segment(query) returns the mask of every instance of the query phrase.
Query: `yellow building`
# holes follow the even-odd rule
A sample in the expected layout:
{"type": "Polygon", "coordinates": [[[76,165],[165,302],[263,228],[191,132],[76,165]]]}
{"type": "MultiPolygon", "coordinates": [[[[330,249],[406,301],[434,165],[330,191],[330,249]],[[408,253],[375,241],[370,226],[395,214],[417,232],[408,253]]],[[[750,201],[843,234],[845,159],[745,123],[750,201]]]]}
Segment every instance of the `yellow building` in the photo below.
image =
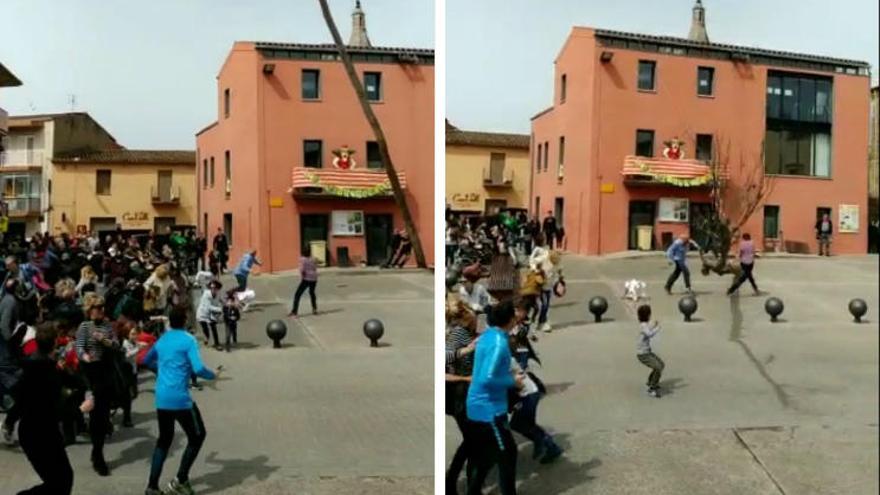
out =
{"type": "Polygon", "coordinates": [[[463,131],[446,122],[446,197],[447,209],[454,213],[495,215],[502,208],[528,208],[530,171],[529,149],[530,139],[527,135],[463,131]]]}
{"type": "Polygon", "coordinates": [[[53,158],[53,184],[50,193],[50,211],[53,234],[116,230],[118,224],[124,230],[166,232],[174,225],[196,226],[197,222],[197,208],[195,166],[196,160],[194,151],[137,150],[115,149],[53,158]]]}

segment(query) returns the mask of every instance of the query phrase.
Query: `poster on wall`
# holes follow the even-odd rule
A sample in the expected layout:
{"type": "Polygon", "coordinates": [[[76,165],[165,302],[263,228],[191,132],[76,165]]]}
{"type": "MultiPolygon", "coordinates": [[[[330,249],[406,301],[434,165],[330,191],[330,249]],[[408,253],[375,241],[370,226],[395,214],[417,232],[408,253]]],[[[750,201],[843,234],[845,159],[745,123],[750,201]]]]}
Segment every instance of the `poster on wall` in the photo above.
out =
{"type": "Polygon", "coordinates": [[[838,231],[842,233],[858,233],[859,229],[859,205],[845,205],[841,204],[838,209],[839,213],[839,224],[838,231]]]}
{"type": "Polygon", "coordinates": [[[364,219],[362,211],[332,211],[332,235],[337,236],[359,236],[363,235],[364,229],[364,219]]]}
{"type": "Polygon", "coordinates": [[[663,222],[676,222],[685,223],[689,221],[689,200],[685,198],[659,198],[658,221],[663,222]]]}

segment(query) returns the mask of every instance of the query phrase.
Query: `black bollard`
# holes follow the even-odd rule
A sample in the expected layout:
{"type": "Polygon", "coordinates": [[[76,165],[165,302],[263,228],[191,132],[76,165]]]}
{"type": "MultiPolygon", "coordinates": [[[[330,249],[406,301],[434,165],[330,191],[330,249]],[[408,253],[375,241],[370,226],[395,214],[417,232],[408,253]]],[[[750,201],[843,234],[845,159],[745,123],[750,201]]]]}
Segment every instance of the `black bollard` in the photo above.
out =
{"type": "Polygon", "coordinates": [[[601,322],[602,316],[608,309],[608,304],[605,298],[600,296],[596,296],[589,300],[588,307],[589,311],[594,315],[595,321],[597,323],[601,322]]]}
{"type": "Polygon", "coordinates": [[[778,317],[784,310],[784,306],[783,301],[775,297],[771,297],[766,300],[765,305],[765,310],[771,317],[771,322],[778,322],[778,317]]]}
{"type": "Polygon", "coordinates": [[[849,312],[853,315],[855,323],[862,323],[861,319],[867,312],[867,305],[865,301],[861,299],[857,298],[850,301],[848,306],[849,312]]]}
{"type": "Polygon", "coordinates": [[[273,341],[273,348],[281,348],[281,341],[286,335],[288,330],[286,324],[280,320],[272,320],[267,324],[266,331],[267,336],[273,341]]]}
{"type": "Polygon", "coordinates": [[[363,328],[364,335],[370,340],[370,347],[378,347],[378,340],[384,335],[384,325],[379,319],[369,319],[364,323],[363,328]]]}
{"type": "Polygon", "coordinates": [[[687,295],[689,296],[682,297],[678,303],[678,307],[680,311],[684,316],[684,322],[691,322],[691,316],[698,310],[698,305],[696,300],[693,296],[687,295]]]}

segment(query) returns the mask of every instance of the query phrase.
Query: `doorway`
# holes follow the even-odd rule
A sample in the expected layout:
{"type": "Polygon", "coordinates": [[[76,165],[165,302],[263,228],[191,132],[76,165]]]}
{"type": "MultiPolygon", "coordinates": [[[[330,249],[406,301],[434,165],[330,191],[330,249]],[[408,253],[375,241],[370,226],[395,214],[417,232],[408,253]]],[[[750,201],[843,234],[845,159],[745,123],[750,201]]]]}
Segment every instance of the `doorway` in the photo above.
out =
{"type": "Polygon", "coordinates": [[[161,235],[168,234],[172,231],[172,229],[176,224],[176,217],[154,217],[154,226],[153,231],[157,234],[161,235]]]}
{"type": "Polygon", "coordinates": [[[367,265],[382,265],[388,257],[392,234],[393,222],[393,218],[391,214],[367,214],[365,217],[365,234],[367,265]]]}
{"type": "MultiPolygon", "coordinates": [[[[639,226],[654,226],[655,222],[656,208],[656,201],[629,201],[628,240],[628,250],[634,250],[638,249],[638,236],[637,234],[639,226]]],[[[656,244],[652,234],[651,245],[651,250],[655,249],[656,244]]]]}
{"type": "Polygon", "coordinates": [[[172,171],[158,171],[157,184],[157,191],[159,199],[164,202],[170,201],[171,197],[172,181],[172,171]]]}
{"type": "Polygon", "coordinates": [[[702,203],[690,202],[689,209],[689,228],[690,238],[696,242],[699,246],[706,246],[708,242],[708,236],[703,227],[706,221],[711,217],[713,207],[711,203],[702,203]]]}
{"type": "Polygon", "coordinates": [[[485,216],[491,216],[499,214],[504,207],[505,209],[507,205],[507,201],[502,199],[486,199],[485,204],[485,216]]]}
{"type": "MultiPolygon", "coordinates": [[[[325,214],[300,214],[300,228],[301,252],[305,251],[306,246],[309,246],[311,241],[328,241],[328,235],[329,215],[325,214]]],[[[326,253],[311,253],[320,260],[322,256],[327,260],[326,253]]]]}
{"type": "Polygon", "coordinates": [[[554,215],[558,228],[562,228],[564,225],[564,198],[560,197],[556,197],[554,204],[554,215]]]}
{"type": "Polygon", "coordinates": [[[89,227],[90,231],[99,233],[108,232],[115,232],[117,225],[115,217],[90,217],[89,227]]]}

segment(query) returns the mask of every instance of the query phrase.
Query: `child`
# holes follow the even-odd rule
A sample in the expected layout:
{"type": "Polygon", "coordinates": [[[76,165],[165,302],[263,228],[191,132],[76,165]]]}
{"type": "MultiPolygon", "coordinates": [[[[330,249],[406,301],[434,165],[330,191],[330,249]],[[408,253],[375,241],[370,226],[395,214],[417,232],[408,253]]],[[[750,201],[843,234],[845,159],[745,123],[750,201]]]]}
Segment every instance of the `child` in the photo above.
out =
{"type": "Polygon", "coordinates": [[[132,400],[136,398],[138,394],[137,383],[137,359],[141,349],[146,345],[139,342],[138,337],[140,332],[137,327],[132,327],[126,338],[123,341],[123,347],[127,368],[127,375],[131,380],[129,383],[132,400]]]}
{"type": "Polygon", "coordinates": [[[540,364],[540,362],[531,344],[530,339],[534,341],[534,333],[528,320],[528,315],[530,307],[528,299],[524,297],[521,297],[515,301],[515,313],[517,324],[511,332],[512,349],[513,355],[522,371],[527,372],[529,359],[533,359],[540,364]]]}
{"type": "Polygon", "coordinates": [[[650,343],[652,338],[660,331],[659,323],[656,321],[649,325],[651,314],[651,307],[648,305],[640,305],[637,310],[638,319],[640,323],[640,331],[637,346],[637,357],[640,362],[652,370],[648,378],[647,387],[647,393],[653,397],[660,398],[659,385],[659,381],[663,370],[665,366],[664,362],[655,354],[652,351],[650,343]]]}
{"type": "Polygon", "coordinates": [[[241,318],[235,290],[231,290],[226,293],[226,300],[223,309],[223,318],[226,332],[225,341],[225,348],[226,352],[230,352],[230,342],[237,344],[237,322],[241,318]]]}

